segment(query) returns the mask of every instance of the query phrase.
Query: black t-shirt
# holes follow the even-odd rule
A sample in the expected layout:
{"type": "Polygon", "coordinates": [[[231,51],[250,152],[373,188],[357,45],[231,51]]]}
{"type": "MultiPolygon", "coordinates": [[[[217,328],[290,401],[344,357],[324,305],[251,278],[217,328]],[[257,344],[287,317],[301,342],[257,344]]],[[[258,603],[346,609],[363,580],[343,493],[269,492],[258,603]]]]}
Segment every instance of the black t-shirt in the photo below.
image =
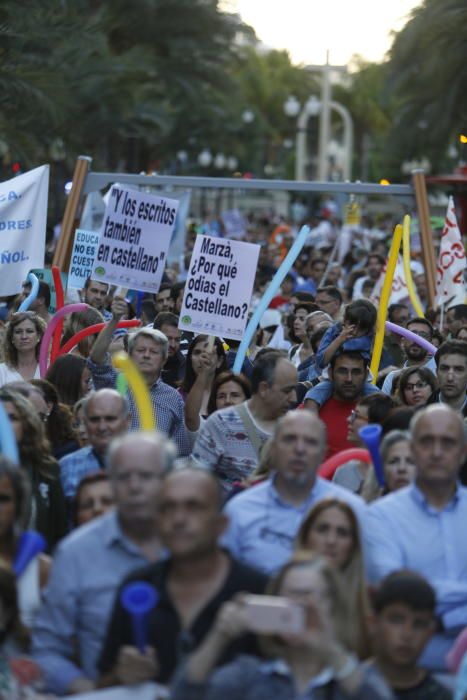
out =
{"type": "MultiPolygon", "coordinates": [[[[126,645],[134,645],[131,618],[120,602],[120,593],[127,583],[135,581],[146,581],[156,588],[159,598],[156,606],[148,616],[147,627],[148,646],[153,646],[156,650],[160,671],[158,677],[153,679],[166,684],[170,679],[177,665],[185,656],[196,648],[208,632],[222,604],[240,592],[259,594],[264,592],[267,582],[267,576],[235,560],[230,559],[230,571],[222,587],[200,612],[188,630],[182,630],[180,619],[167,590],[167,580],[171,559],[142,568],[129,575],[119,588],[98,665],[99,671],[103,674],[109,673],[115,665],[120,647],[126,645]]],[[[255,654],[257,650],[254,635],[245,635],[232,643],[219,661],[220,664],[226,663],[239,653],[255,654]]]]}
{"type": "Polygon", "coordinates": [[[392,688],[394,696],[397,700],[452,700],[452,695],[451,691],[442,685],[429,674],[428,674],[422,682],[410,688],[402,689],[392,688]]]}

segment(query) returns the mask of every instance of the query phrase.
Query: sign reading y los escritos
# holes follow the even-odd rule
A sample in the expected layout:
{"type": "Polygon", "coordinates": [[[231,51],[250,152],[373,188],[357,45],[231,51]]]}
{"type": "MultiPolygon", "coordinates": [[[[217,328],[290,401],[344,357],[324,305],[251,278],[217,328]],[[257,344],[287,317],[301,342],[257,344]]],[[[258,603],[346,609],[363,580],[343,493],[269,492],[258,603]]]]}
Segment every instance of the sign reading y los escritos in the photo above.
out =
{"type": "Polygon", "coordinates": [[[21,290],[21,285],[31,268],[42,268],[44,264],[45,243],[49,174],[49,165],[44,165],[10,180],[0,183],[0,296],[18,294],[21,290]]]}
{"type": "Polygon", "coordinates": [[[107,205],[92,273],[92,279],[146,292],[158,292],[179,204],[177,200],[121,188],[114,185],[111,190],[107,205]]]}

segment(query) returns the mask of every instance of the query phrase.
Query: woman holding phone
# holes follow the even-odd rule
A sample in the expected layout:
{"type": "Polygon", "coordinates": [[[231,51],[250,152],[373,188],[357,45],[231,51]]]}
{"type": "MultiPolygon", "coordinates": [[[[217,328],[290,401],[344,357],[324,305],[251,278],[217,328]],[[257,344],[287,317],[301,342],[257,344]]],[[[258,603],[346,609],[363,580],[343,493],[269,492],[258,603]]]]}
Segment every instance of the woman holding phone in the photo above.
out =
{"type": "Polygon", "coordinates": [[[246,595],[223,605],[211,631],[202,644],[190,657],[176,677],[171,694],[172,700],[236,700],[240,697],[244,700],[339,700],[354,698],[360,700],[391,700],[392,694],[382,678],[373,668],[361,664],[355,655],[350,651],[352,630],[348,622],[348,604],[338,576],[334,569],[325,559],[306,552],[297,552],[289,563],[284,566],[268,591],[281,604],[271,605],[265,615],[264,605],[258,599],[257,608],[262,608],[261,613],[255,613],[255,598],[246,595]],[[227,644],[245,632],[263,633],[260,640],[266,659],[244,655],[238,657],[228,665],[215,669],[216,664],[227,644]],[[289,607],[290,628],[285,621],[284,612],[289,607]],[[296,623],[300,612],[301,624],[296,623]]]}

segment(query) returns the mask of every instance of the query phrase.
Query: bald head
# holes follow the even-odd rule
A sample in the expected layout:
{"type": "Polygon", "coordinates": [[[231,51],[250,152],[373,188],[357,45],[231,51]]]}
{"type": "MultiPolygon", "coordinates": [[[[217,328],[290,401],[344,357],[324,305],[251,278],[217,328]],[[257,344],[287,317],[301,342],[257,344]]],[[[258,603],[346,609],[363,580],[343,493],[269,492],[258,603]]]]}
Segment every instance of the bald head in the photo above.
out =
{"type": "Polygon", "coordinates": [[[295,410],[288,413],[278,421],[271,445],[271,469],[276,472],[277,476],[276,482],[278,487],[288,491],[295,490],[302,490],[313,486],[318,468],[323,460],[326,448],[326,432],[324,424],[315,414],[306,410],[295,410]]]}
{"type": "Polygon", "coordinates": [[[129,408],[127,400],[116,391],[112,389],[103,389],[93,392],[85,402],[83,406],[84,419],[89,440],[90,443],[99,454],[104,455],[112,439],[126,432],[129,426],[129,408]]]}
{"type": "Polygon", "coordinates": [[[188,467],[168,473],[162,484],[159,501],[160,505],[158,523],[161,540],[170,551],[173,559],[196,559],[216,551],[218,547],[218,539],[226,527],[227,519],[221,510],[222,502],[220,486],[215,476],[206,470],[194,467],[188,467]]]}
{"type": "Polygon", "coordinates": [[[424,426],[426,422],[430,425],[439,419],[444,422],[449,421],[455,426],[459,434],[459,439],[465,442],[466,437],[465,432],[465,424],[460,413],[456,411],[446,404],[436,403],[428,406],[421,410],[416,412],[410,423],[410,433],[414,438],[420,428],[420,422],[424,426]]]}
{"type": "Polygon", "coordinates": [[[292,425],[303,426],[316,434],[318,438],[324,443],[326,442],[326,425],[320,420],[318,416],[310,411],[304,410],[292,410],[287,413],[277,421],[273,437],[273,441],[278,436],[280,432],[292,425]]]}
{"type": "Polygon", "coordinates": [[[438,490],[444,486],[449,490],[454,488],[461,466],[466,458],[466,443],[463,422],[460,415],[444,404],[432,404],[415,415],[410,424],[412,457],[417,468],[417,482],[422,490],[425,487],[438,490]]]}

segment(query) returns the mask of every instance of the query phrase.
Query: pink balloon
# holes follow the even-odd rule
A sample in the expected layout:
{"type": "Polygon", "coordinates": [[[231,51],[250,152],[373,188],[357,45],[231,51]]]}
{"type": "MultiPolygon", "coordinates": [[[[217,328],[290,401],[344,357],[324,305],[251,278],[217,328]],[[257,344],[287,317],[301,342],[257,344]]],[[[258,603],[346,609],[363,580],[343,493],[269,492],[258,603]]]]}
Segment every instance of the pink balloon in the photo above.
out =
{"type": "Polygon", "coordinates": [[[49,346],[55,329],[58,323],[66,314],[86,310],[89,306],[84,303],[73,303],[65,306],[58,310],[57,311],[49,323],[42,339],[39,356],[39,366],[41,378],[44,378],[47,371],[47,363],[49,346]]]}
{"type": "Polygon", "coordinates": [[[386,321],[386,328],[391,331],[402,336],[411,341],[417,344],[428,352],[429,354],[434,355],[437,351],[437,347],[425,339],[419,336],[415,333],[406,328],[400,326],[391,322],[386,321]]]}
{"type": "Polygon", "coordinates": [[[338,467],[352,460],[356,460],[371,464],[371,457],[368,450],[361,448],[349,448],[338,453],[327,459],[318,469],[318,475],[326,479],[332,479],[334,473],[338,467]]]}

